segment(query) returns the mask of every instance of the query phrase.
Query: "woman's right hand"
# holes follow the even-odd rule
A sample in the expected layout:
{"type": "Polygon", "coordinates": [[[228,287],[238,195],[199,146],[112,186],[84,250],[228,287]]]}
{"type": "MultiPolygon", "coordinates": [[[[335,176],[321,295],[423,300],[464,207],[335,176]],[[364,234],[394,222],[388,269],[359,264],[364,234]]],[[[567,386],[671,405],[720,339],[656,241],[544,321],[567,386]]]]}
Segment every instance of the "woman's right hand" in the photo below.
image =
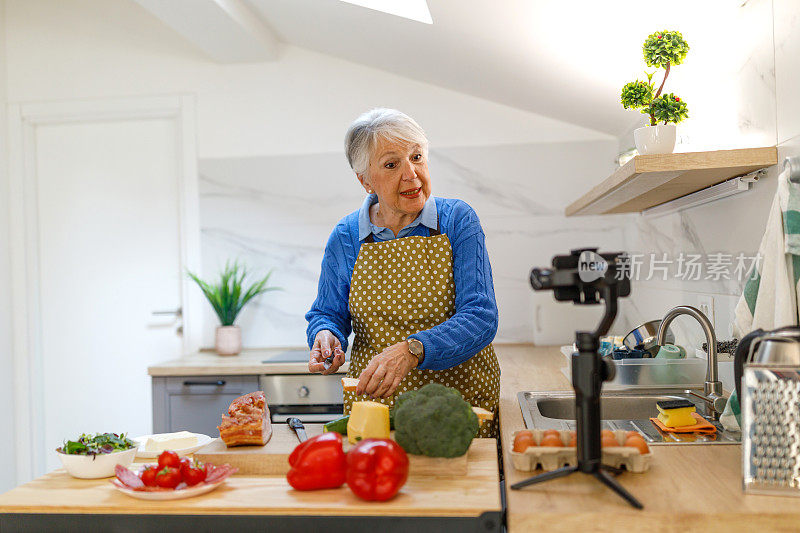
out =
{"type": "Polygon", "coordinates": [[[345,363],[345,354],[341,346],[339,339],[329,330],[321,330],[316,334],[313,346],[310,353],[310,359],[308,367],[310,372],[315,373],[320,373],[327,375],[335,372],[345,363]],[[332,355],[334,356],[331,366],[325,370],[324,360],[332,355]]]}

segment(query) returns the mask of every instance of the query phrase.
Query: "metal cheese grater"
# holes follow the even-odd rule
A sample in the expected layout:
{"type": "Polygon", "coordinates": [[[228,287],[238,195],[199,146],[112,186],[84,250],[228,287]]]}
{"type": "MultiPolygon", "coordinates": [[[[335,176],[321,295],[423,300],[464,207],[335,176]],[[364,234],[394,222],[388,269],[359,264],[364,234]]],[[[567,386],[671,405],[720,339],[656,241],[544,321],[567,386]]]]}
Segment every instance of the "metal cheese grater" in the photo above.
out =
{"type": "Polygon", "coordinates": [[[793,495],[800,496],[800,366],[755,365],[745,365],[743,375],[742,394],[743,448],[743,482],[745,492],[750,493],[793,495]]]}

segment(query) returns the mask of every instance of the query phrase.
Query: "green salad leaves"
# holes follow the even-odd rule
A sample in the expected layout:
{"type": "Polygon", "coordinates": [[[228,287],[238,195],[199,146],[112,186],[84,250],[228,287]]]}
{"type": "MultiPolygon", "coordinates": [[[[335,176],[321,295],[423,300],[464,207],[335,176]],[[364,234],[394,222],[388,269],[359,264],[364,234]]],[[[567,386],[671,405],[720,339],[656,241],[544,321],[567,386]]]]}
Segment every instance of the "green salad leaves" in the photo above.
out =
{"type": "Polygon", "coordinates": [[[120,451],[128,450],[137,446],[135,442],[128,438],[124,433],[119,435],[112,433],[103,433],[94,435],[88,434],[81,434],[79,438],[75,441],[69,440],[65,441],[62,447],[57,449],[58,452],[67,454],[86,455],[94,456],[100,454],[105,454],[120,451]]]}

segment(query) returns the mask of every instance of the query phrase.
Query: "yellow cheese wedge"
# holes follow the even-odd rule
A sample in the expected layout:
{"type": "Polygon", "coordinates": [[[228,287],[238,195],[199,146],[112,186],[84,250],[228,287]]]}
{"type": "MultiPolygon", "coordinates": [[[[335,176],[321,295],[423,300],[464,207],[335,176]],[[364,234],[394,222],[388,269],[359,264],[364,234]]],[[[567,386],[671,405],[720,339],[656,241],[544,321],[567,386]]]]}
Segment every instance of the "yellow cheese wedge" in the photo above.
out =
{"type": "Polygon", "coordinates": [[[697,424],[697,420],[691,414],[697,410],[693,405],[692,407],[684,407],[672,409],[662,409],[661,407],[657,407],[660,413],[657,418],[668,428],[689,426],[697,424]]]}
{"type": "Polygon", "coordinates": [[[390,436],[390,411],[388,406],[376,402],[368,401],[357,401],[352,404],[350,416],[347,426],[347,431],[348,441],[352,444],[364,439],[371,438],[379,438],[388,439],[390,436]]]}
{"type": "Polygon", "coordinates": [[[359,380],[356,378],[343,377],[341,378],[343,390],[352,392],[355,391],[359,380]]]}
{"type": "Polygon", "coordinates": [[[494,416],[492,412],[482,408],[473,406],[472,409],[477,416],[480,424],[488,420],[493,420],[494,416]]]}

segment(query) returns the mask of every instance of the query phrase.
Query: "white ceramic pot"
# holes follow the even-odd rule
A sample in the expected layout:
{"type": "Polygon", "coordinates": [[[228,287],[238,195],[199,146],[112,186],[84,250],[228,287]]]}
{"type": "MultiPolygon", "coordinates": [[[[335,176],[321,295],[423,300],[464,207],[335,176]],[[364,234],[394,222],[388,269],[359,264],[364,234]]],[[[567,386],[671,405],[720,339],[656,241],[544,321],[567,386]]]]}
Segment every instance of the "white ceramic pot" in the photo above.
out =
{"type": "Polygon", "coordinates": [[[126,450],[92,456],[73,454],[66,454],[57,452],[63,466],[71,476],[84,479],[91,479],[111,477],[115,475],[115,466],[118,464],[127,467],[131,465],[137,453],[137,447],[126,450]]]}
{"type": "Polygon", "coordinates": [[[634,130],[634,139],[638,152],[643,155],[658,154],[668,154],[673,152],[676,140],[676,125],[672,124],[663,125],[647,126],[634,130]]]}
{"type": "Polygon", "coordinates": [[[217,327],[215,337],[215,348],[218,355],[236,355],[240,352],[242,347],[241,334],[241,329],[237,326],[221,326],[217,327]]]}

